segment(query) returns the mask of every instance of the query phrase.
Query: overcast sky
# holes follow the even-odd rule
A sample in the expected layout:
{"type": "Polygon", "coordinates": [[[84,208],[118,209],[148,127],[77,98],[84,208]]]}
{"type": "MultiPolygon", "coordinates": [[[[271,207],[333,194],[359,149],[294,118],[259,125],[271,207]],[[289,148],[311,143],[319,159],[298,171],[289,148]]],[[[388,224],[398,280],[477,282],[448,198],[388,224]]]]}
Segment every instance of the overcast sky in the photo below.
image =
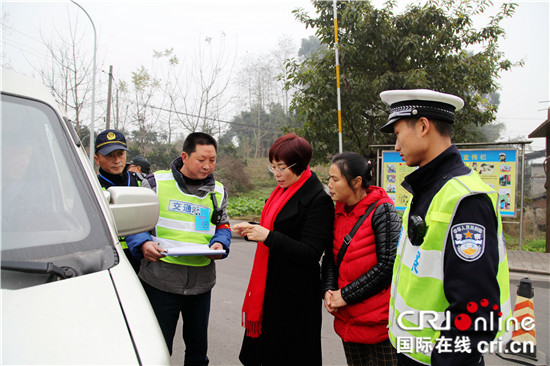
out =
{"type": "MultiPolygon", "coordinates": [[[[205,37],[219,37],[222,31],[225,35],[226,46],[230,52],[235,53],[237,66],[247,56],[265,54],[275,49],[280,38],[285,35],[294,39],[298,49],[301,39],[314,33],[295,20],[291,11],[299,7],[313,9],[308,0],[235,0],[123,1],[76,1],[86,9],[94,22],[98,36],[98,62],[106,71],[111,64],[119,78],[129,79],[130,73],[142,65],[150,68],[153,50],[174,48],[179,57],[183,57],[195,47],[197,39],[205,37]]],[[[520,1],[515,16],[503,22],[508,37],[501,42],[501,50],[505,52],[505,56],[513,61],[523,59],[525,66],[502,74],[499,82],[501,98],[497,122],[506,123],[505,137],[524,139],[547,118],[547,109],[550,104],[550,66],[549,27],[550,9],[548,0],[520,1]]],[[[81,9],[69,1],[2,1],[2,15],[7,15],[6,23],[9,28],[2,33],[2,51],[3,63],[9,62],[16,71],[33,74],[28,61],[36,64],[47,55],[44,49],[40,34],[50,35],[55,29],[62,30],[69,18],[78,19],[78,29],[89,29],[90,57],[93,49],[93,34],[91,23],[81,9]]],[[[544,148],[544,139],[532,139],[535,150],[544,148]]],[[[404,4],[408,1],[398,0],[404,4]]]]}

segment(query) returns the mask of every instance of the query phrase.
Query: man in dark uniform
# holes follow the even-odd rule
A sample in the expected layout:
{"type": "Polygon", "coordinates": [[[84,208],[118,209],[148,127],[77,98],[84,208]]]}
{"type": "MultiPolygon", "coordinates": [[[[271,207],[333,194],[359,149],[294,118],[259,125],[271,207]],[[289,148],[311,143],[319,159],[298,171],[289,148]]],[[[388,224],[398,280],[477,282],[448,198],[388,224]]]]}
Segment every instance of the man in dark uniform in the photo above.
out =
{"type": "Polygon", "coordinates": [[[403,216],[403,230],[401,234],[392,282],[392,296],[390,302],[390,340],[397,349],[399,365],[483,365],[484,345],[504,335],[504,324],[499,330],[499,321],[503,323],[511,314],[507,260],[498,205],[498,194],[465,165],[457,148],[451,141],[451,131],[455,113],[465,105],[460,97],[430,90],[394,90],[382,92],[380,97],[391,109],[388,123],[381,128],[382,132],[394,133],[396,137],[395,148],[408,166],[418,166],[417,170],[407,176],[402,184],[413,196],[403,216]],[[437,320],[431,324],[422,321],[422,316],[428,314],[437,320]]]}
{"type": "Polygon", "coordinates": [[[149,161],[145,158],[139,155],[137,155],[131,160],[126,163],[127,167],[128,167],[128,171],[133,172],[141,173],[145,176],[151,173],[151,165],[149,161]]]}
{"type": "MultiPolygon", "coordinates": [[[[112,186],[140,186],[143,178],[134,172],[127,171],[126,162],[127,144],[124,136],[121,132],[109,129],[98,134],[95,141],[95,155],[94,159],[99,168],[98,179],[101,185],[105,190],[112,186]]],[[[119,240],[127,257],[136,273],[139,273],[140,260],[136,259],[131,253],[126,244],[126,238],[122,237],[119,240]]]]}

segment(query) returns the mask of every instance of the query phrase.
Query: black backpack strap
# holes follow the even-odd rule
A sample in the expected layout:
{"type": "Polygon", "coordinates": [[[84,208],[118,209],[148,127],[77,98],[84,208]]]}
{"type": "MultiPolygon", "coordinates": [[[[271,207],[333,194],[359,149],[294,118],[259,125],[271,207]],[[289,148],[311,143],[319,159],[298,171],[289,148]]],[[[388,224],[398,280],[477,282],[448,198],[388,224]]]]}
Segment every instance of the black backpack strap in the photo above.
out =
{"type": "Polygon", "coordinates": [[[352,229],[349,234],[344,237],[343,243],[338,253],[336,260],[336,268],[338,269],[348,248],[351,241],[353,237],[359,228],[374,209],[378,201],[373,202],[367,209],[365,213],[356,223],[352,229]]]}

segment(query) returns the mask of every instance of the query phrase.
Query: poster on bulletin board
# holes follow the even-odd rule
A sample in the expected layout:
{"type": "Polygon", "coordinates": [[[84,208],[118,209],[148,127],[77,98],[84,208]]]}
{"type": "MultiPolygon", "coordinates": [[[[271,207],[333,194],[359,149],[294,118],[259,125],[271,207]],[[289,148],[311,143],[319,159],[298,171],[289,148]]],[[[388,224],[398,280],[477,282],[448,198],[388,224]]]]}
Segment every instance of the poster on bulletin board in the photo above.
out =
{"type": "MultiPolygon", "coordinates": [[[[515,199],[516,195],[517,179],[517,149],[496,149],[469,150],[459,150],[463,160],[470,168],[477,171],[484,182],[495,189],[498,193],[499,205],[501,216],[514,217],[516,205],[515,199]]],[[[382,181],[381,185],[393,200],[397,210],[405,210],[407,204],[411,196],[411,194],[403,188],[401,184],[406,176],[418,168],[415,167],[408,167],[401,158],[398,152],[392,151],[384,151],[382,154],[382,181]]]]}

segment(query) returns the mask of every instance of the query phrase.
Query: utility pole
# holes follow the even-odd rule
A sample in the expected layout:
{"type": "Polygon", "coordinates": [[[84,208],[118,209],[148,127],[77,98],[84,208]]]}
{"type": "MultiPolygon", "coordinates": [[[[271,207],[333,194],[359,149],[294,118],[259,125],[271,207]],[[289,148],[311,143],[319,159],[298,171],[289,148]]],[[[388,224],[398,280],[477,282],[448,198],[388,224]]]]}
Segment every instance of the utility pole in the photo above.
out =
{"type": "MultiPolygon", "coordinates": [[[[532,132],[527,136],[530,138],[546,138],[546,156],[543,164],[546,177],[545,187],[546,191],[546,226],[545,230],[546,234],[546,245],[545,249],[546,253],[550,253],[550,172],[548,164],[550,163],[550,105],[547,111],[547,119],[538,127],[532,132]]],[[[550,102],[550,101],[543,101],[546,102],[550,102]]]]}
{"type": "Polygon", "coordinates": [[[92,25],[94,33],[94,44],[92,78],[92,91],[91,114],[91,121],[89,129],[90,131],[90,146],[89,150],[90,160],[92,167],[94,166],[94,158],[95,152],[94,137],[95,101],[95,95],[96,73],[96,62],[97,40],[97,34],[96,30],[95,25],[91,17],[85,9],[81,5],[77,3],[73,0],[70,1],[78,6],[86,15],[89,19],[92,25]]]}
{"type": "Polygon", "coordinates": [[[111,102],[112,96],[111,98],[112,91],[113,71],[113,67],[114,66],[110,65],[109,70],[108,92],[107,101],[106,122],[106,129],[110,129],[110,122],[111,106],[111,102]]]}
{"type": "Polygon", "coordinates": [[[337,97],[338,129],[339,149],[339,153],[342,153],[343,149],[342,134],[342,124],[341,103],[340,80],[339,57],[338,49],[339,47],[338,38],[337,15],[337,1],[333,0],[333,12],[334,22],[335,44],[334,46],[335,50],[335,60],[336,70],[337,92],[337,97]]]}
{"type": "MultiPolygon", "coordinates": [[[[550,194],[550,173],[548,170],[548,164],[550,157],[550,139],[548,135],[546,138],[546,157],[544,162],[544,166],[546,175],[546,181],[545,185],[547,197],[546,198],[546,245],[545,252],[550,254],[550,198],[549,200],[550,194]]],[[[550,107],[548,113],[548,117],[547,121],[550,120],[550,107]]]]}
{"type": "MultiPolygon", "coordinates": [[[[546,133],[546,157],[544,161],[544,168],[546,176],[546,184],[545,182],[546,194],[546,245],[545,252],[550,254],[550,173],[548,169],[548,165],[550,158],[550,134],[547,126],[546,133]]],[[[548,107],[547,118],[546,123],[548,124],[550,120],[550,106],[548,107]]]]}
{"type": "Polygon", "coordinates": [[[115,120],[115,129],[118,130],[119,116],[119,91],[117,87],[116,94],[116,103],[115,108],[116,113],[115,120]]]}

